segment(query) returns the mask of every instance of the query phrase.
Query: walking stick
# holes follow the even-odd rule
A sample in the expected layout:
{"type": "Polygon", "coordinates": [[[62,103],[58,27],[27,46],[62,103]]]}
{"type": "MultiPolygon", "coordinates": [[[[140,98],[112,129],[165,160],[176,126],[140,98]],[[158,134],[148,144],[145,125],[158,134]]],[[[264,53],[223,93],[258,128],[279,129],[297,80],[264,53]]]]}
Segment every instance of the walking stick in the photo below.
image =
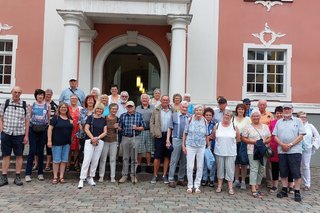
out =
{"type": "Polygon", "coordinates": [[[134,170],[133,177],[134,175],[133,185],[135,185],[136,173],[136,166],[135,151],[136,147],[134,146],[136,146],[135,135],[135,130],[133,130],[133,159],[130,160],[133,160],[133,164],[134,170]]]}

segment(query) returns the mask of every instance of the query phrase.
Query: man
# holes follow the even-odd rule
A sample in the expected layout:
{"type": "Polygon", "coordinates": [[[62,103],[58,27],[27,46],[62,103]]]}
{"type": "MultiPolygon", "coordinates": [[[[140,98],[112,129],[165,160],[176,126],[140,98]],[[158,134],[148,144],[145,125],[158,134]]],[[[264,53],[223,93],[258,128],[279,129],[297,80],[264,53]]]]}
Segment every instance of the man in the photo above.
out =
{"type": "Polygon", "coordinates": [[[26,105],[26,102],[21,100],[20,97],[22,93],[22,89],[17,86],[11,90],[12,98],[7,100],[0,108],[0,121],[1,143],[1,149],[3,158],[2,167],[2,175],[0,178],[0,186],[8,185],[8,181],[7,174],[10,162],[10,158],[12,151],[16,157],[16,177],[13,183],[19,186],[23,185],[20,175],[23,161],[23,154],[24,146],[28,141],[28,133],[29,127],[30,113],[26,105]]]}
{"type": "Polygon", "coordinates": [[[249,98],[245,98],[244,100],[243,98],[243,104],[245,105],[246,109],[246,117],[250,117],[251,115],[251,111],[252,113],[253,108],[251,108],[251,100],[249,98]]]}
{"type": "Polygon", "coordinates": [[[123,154],[123,161],[122,176],[118,183],[123,183],[127,181],[128,177],[129,163],[129,158],[131,158],[131,179],[132,183],[137,183],[138,181],[136,177],[137,157],[138,149],[138,145],[140,140],[140,136],[141,131],[143,131],[146,126],[141,113],[135,112],[135,105],[133,101],[128,101],[126,104],[127,112],[122,114],[119,119],[118,130],[121,131],[122,137],[122,143],[121,143],[123,154]]]}
{"type": "Polygon", "coordinates": [[[69,81],[69,85],[70,87],[62,91],[62,92],[59,99],[59,103],[64,102],[70,105],[70,97],[73,93],[74,94],[77,96],[78,100],[78,106],[81,106],[85,98],[85,94],[82,90],[78,88],[78,83],[76,78],[71,78],[69,81]]]}
{"type": "Polygon", "coordinates": [[[284,104],[283,106],[284,118],[280,119],[277,123],[272,134],[275,136],[275,140],[278,144],[279,163],[280,175],[283,188],[277,195],[278,198],[288,197],[288,176],[290,172],[295,184],[294,200],[300,203],[301,199],[300,189],[301,181],[301,174],[300,170],[302,154],[302,147],[300,143],[303,140],[303,136],[306,134],[304,126],[302,122],[299,118],[293,117],[292,112],[293,112],[293,108],[292,104],[284,104]]]}
{"type": "Polygon", "coordinates": [[[169,163],[171,152],[166,146],[167,132],[172,114],[172,110],[169,106],[170,101],[169,96],[163,95],[161,98],[161,104],[153,110],[152,115],[150,121],[150,131],[154,140],[154,145],[155,149],[154,154],[154,175],[152,178],[151,183],[154,184],[157,182],[157,178],[161,160],[164,159],[163,166],[163,181],[166,185],[169,183],[167,175],[169,163]]]}
{"type": "MultiPolygon", "coordinates": [[[[118,117],[122,116],[120,115],[127,112],[126,104],[129,98],[129,95],[127,91],[122,91],[120,94],[120,100],[119,98],[117,105],[118,103],[119,108],[117,113],[117,117],[118,117]]],[[[110,98],[109,99],[110,101],[110,98]]]]}
{"type": "Polygon", "coordinates": [[[174,112],[171,117],[169,127],[167,131],[166,146],[168,149],[171,145],[173,148],[173,151],[171,155],[168,181],[169,179],[169,187],[174,188],[178,185],[183,186],[187,186],[187,182],[185,181],[186,169],[186,155],[182,151],[182,138],[184,131],[186,125],[191,114],[188,114],[188,101],[182,101],[180,105],[180,112],[174,112]],[[174,177],[176,168],[179,161],[179,165],[178,180],[176,184],[174,177]],[[172,132],[172,145],[170,139],[170,138],[172,132]]]}
{"type": "MultiPolygon", "coordinates": [[[[260,123],[265,124],[268,126],[269,126],[271,121],[274,120],[274,117],[272,113],[267,111],[266,109],[267,107],[267,101],[265,100],[259,100],[258,103],[258,108],[261,114],[260,123]]],[[[268,188],[272,188],[273,187],[272,176],[272,168],[271,164],[270,159],[267,159],[265,170],[266,174],[266,185],[268,188]]]]}
{"type": "Polygon", "coordinates": [[[120,100],[120,95],[118,93],[118,85],[114,84],[112,84],[111,86],[110,93],[111,91],[111,95],[107,97],[109,97],[109,104],[113,103],[117,103],[117,105],[120,100]]]}
{"type": "Polygon", "coordinates": [[[141,102],[141,105],[137,106],[136,111],[142,114],[144,122],[146,123],[146,127],[142,133],[141,134],[141,140],[138,147],[138,163],[137,172],[141,172],[141,166],[142,154],[145,153],[147,163],[146,172],[149,173],[153,173],[153,170],[151,166],[151,153],[153,150],[153,141],[150,132],[150,119],[155,106],[153,106],[149,104],[150,98],[148,94],[142,94],[140,98],[141,102]]]}
{"type": "Polygon", "coordinates": [[[222,120],[224,112],[227,106],[227,101],[224,97],[220,96],[220,99],[219,97],[217,101],[218,103],[218,108],[214,110],[214,119],[215,123],[219,123],[222,120]]]}
{"type": "Polygon", "coordinates": [[[191,95],[189,93],[185,93],[183,99],[183,101],[187,101],[188,103],[188,113],[190,114],[194,114],[194,106],[191,102],[191,95]]]}

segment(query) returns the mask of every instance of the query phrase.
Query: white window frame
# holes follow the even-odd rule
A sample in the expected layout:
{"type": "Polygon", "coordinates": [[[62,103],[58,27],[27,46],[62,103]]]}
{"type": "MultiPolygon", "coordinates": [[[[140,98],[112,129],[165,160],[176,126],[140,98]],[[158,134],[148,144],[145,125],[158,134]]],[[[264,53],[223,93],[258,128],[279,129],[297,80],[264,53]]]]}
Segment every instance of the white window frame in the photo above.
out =
{"type": "Polygon", "coordinates": [[[258,44],[244,43],[243,48],[243,57],[244,61],[243,66],[243,78],[242,95],[242,99],[244,98],[248,98],[252,100],[257,100],[262,99],[276,101],[292,101],[292,97],[291,76],[291,69],[292,49],[292,45],[288,44],[272,45],[270,47],[266,47],[262,44],[258,44]],[[286,63],[284,66],[284,85],[283,90],[285,91],[281,94],[271,93],[264,92],[266,93],[257,93],[247,92],[247,78],[248,50],[251,49],[260,49],[264,51],[267,50],[282,50],[286,51],[286,53],[285,57],[286,63]]]}
{"type": "Polygon", "coordinates": [[[6,85],[0,84],[0,92],[2,92],[6,93],[10,92],[13,87],[15,86],[16,82],[16,52],[18,45],[18,36],[16,35],[0,35],[0,41],[12,41],[12,58],[11,75],[11,81],[10,85],[6,85]]]}

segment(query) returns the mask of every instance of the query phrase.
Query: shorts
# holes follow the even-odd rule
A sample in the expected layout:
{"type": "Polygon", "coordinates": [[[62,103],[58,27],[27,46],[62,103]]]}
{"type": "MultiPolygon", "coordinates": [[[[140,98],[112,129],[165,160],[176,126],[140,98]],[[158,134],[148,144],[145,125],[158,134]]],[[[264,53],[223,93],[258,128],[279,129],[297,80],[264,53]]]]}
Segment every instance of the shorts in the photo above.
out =
{"type": "Polygon", "coordinates": [[[167,132],[163,132],[161,138],[155,138],[154,141],[154,148],[155,146],[154,155],[154,159],[160,159],[160,160],[164,158],[164,157],[168,157],[170,159],[172,151],[166,147],[166,142],[167,132]]]}
{"type": "Polygon", "coordinates": [[[300,170],[301,164],[302,154],[300,153],[295,153],[291,154],[279,154],[279,163],[280,177],[283,178],[287,178],[291,173],[291,177],[294,179],[298,179],[301,178],[301,174],[300,170]]]}
{"type": "Polygon", "coordinates": [[[138,151],[139,155],[140,153],[144,153],[149,152],[149,153],[153,152],[154,148],[154,143],[150,133],[150,130],[145,130],[141,132],[141,141],[139,143],[138,147],[138,151]]]}
{"type": "Polygon", "coordinates": [[[12,150],[15,156],[21,156],[23,155],[24,147],[24,143],[23,143],[25,135],[20,135],[16,136],[5,134],[7,133],[2,132],[1,135],[1,148],[2,156],[11,156],[12,150]]]}
{"type": "Polygon", "coordinates": [[[70,145],[68,144],[60,146],[52,146],[52,151],[53,163],[57,163],[55,164],[62,163],[60,162],[66,163],[68,162],[68,158],[70,147],[70,145]]]}

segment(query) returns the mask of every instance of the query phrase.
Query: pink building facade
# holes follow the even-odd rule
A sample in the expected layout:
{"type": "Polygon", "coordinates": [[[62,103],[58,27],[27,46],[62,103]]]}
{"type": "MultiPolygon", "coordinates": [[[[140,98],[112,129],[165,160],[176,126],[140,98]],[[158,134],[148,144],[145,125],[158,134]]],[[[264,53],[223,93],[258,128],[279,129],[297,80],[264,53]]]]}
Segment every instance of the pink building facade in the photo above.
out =
{"type": "Polygon", "coordinates": [[[264,99],[268,100],[270,110],[286,102],[293,102],[296,111],[303,110],[313,114],[319,114],[320,98],[319,92],[320,86],[317,82],[320,76],[318,71],[320,51],[318,39],[320,35],[319,15],[316,9],[320,7],[319,0],[288,0],[270,1],[236,0],[203,0],[199,1],[183,0],[154,1],[132,0],[128,1],[66,0],[37,0],[27,3],[21,0],[14,1],[2,0],[0,17],[0,89],[3,93],[1,99],[5,99],[13,86],[17,85],[22,86],[25,99],[33,101],[32,93],[35,88],[52,88],[57,99],[62,89],[68,87],[68,79],[77,75],[80,87],[88,93],[92,87],[100,87],[103,93],[109,93],[109,88],[112,83],[120,84],[120,90],[128,90],[135,102],[141,92],[135,85],[137,76],[142,78],[145,91],[149,93],[156,87],[160,87],[163,92],[171,95],[175,93],[191,93],[193,102],[212,106],[216,105],[216,97],[220,95],[225,96],[232,108],[244,98],[255,100],[264,99]]]}

